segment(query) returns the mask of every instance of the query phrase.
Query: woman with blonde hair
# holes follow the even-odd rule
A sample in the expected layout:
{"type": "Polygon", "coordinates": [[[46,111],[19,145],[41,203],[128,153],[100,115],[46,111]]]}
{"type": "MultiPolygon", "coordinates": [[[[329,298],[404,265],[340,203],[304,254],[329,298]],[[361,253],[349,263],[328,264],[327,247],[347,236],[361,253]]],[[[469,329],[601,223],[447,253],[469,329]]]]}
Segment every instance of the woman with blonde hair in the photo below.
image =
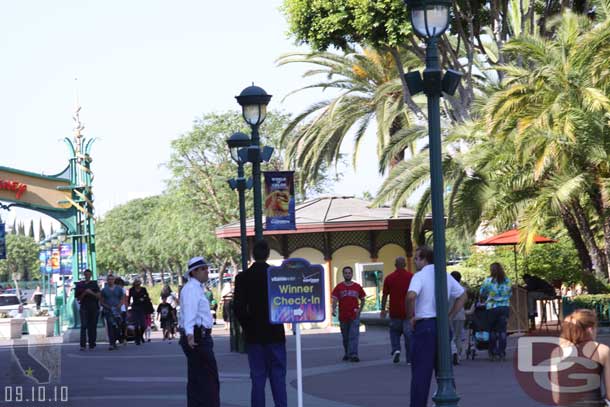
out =
{"type": "Polygon", "coordinates": [[[507,277],[501,264],[496,262],[490,265],[490,277],[486,278],[483,283],[480,290],[480,296],[486,298],[486,307],[488,314],[488,318],[490,333],[490,339],[489,352],[491,360],[506,360],[507,328],[509,313],[510,300],[512,293],[512,285],[511,280],[507,277]]]}
{"type": "Polygon", "coordinates": [[[610,401],[602,396],[601,387],[602,380],[606,389],[610,389],[610,348],[596,341],[597,331],[597,318],[594,311],[586,309],[578,309],[565,318],[563,322],[559,348],[553,352],[551,360],[551,376],[553,399],[557,406],[572,407],[603,407],[610,405],[610,401]]]}

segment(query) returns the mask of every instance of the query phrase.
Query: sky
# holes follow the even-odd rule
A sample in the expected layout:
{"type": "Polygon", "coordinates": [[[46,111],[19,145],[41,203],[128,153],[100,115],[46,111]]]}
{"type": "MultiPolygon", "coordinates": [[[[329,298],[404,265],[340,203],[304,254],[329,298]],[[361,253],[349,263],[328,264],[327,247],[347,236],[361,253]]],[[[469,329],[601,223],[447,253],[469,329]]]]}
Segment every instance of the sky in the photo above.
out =
{"type": "MultiPolygon", "coordinates": [[[[282,0],[228,0],[217,2],[202,0],[131,0],[127,1],[57,0],[25,0],[0,3],[0,165],[45,174],[57,173],[67,166],[68,151],[61,139],[72,136],[74,124],[72,118],[77,99],[82,107],[80,117],[85,127],[84,136],[96,139],[92,150],[96,211],[98,215],[128,200],[162,193],[169,174],[161,165],[170,158],[170,142],[191,129],[193,120],[205,113],[239,109],[234,96],[253,82],[274,96],[268,108],[296,114],[311,104],[328,96],[319,91],[310,91],[282,100],[290,91],[310,83],[300,77],[307,66],[276,66],[275,61],[282,53],[308,49],[296,46],[287,34],[287,22],[280,10],[282,0]]],[[[338,195],[360,195],[366,191],[374,193],[382,183],[374,161],[364,152],[358,162],[358,173],[343,167],[344,179],[333,187],[332,193],[338,195]]],[[[46,226],[48,218],[30,211],[13,210],[9,213],[0,210],[0,215],[9,225],[15,215],[20,222],[43,217],[46,226]]],[[[374,137],[369,136],[360,151],[374,151],[374,137]]],[[[343,146],[343,153],[351,154],[352,139],[348,139],[343,146]]]]}

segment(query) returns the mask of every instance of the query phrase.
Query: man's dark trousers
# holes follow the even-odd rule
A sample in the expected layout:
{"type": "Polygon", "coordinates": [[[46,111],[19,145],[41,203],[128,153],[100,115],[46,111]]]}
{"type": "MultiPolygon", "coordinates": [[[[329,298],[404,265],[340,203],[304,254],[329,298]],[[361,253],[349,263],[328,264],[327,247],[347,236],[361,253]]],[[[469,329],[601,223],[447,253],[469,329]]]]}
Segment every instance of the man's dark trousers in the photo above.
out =
{"type": "Polygon", "coordinates": [[[220,407],[219,384],[219,379],[216,360],[213,351],[213,341],[210,335],[206,335],[202,337],[200,343],[193,348],[188,345],[186,335],[182,334],[180,340],[180,344],[187,358],[187,372],[188,377],[187,388],[187,407],[220,407]]]}
{"type": "Polygon", "coordinates": [[[117,318],[113,315],[111,310],[105,309],[103,313],[106,324],[109,344],[112,346],[115,346],[119,336],[119,322],[117,318]]]}
{"type": "Polygon", "coordinates": [[[82,348],[86,347],[87,341],[87,336],[89,343],[89,347],[92,348],[96,346],[96,334],[99,310],[97,306],[91,305],[80,306],[80,320],[81,324],[80,337],[80,345],[82,348]]]}
{"type": "Polygon", "coordinates": [[[426,407],[428,403],[429,392],[433,373],[436,365],[436,331],[436,318],[416,321],[415,327],[412,338],[412,352],[411,356],[412,366],[412,375],[410,393],[411,398],[410,407],[426,407]]]}
{"type": "Polygon", "coordinates": [[[287,397],[285,380],[286,376],[286,351],[285,342],[280,343],[266,344],[247,344],[247,349],[251,375],[252,384],[251,397],[251,407],[265,407],[265,387],[267,379],[269,377],[275,407],[287,407],[287,397]]]}

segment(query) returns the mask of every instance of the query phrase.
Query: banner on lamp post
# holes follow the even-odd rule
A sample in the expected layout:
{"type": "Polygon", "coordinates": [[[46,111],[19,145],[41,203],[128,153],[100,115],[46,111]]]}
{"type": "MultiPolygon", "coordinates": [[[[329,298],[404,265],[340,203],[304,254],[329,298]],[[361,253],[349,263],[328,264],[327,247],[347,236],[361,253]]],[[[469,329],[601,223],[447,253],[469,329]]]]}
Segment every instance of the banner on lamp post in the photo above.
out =
{"type": "Polygon", "coordinates": [[[6,241],[5,224],[0,222],[0,259],[6,259],[6,241]]]}
{"type": "Polygon", "coordinates": [[[51,269],[53,274],[56,274],[60,272],[60,250],[59,246],[55,246],[57,247],[52,247],[51,252],[51,269]]]}
{"type": "Polygon", "coordinates": [[[72,245],[69,243],[64,243],[60,245],[60,275],[72,275],[72,245]]]}
{"type": "Polygon", "coordinates": [[[46,268],[47,260],[46,251],[45,249],[41,249],[39,252],[39,265],[41,275],[46,273],[46,268]]]}
{"type": "Polygon", "coordinates": [[[265,181],[264,210],[266,218],[266,223],[265,228],[268,230],[292,230],[296,229],[295,213],[294,173],[295,171],[269,171],[263,173],[265,181]]]}
{"type": "Polygon", "coordinates": [[[52,265],[52,251],[49,247],[48,249],[45,249],[45,259],[46,263],[45,268],[45,272],[48,274],[52,274],[53,270],[52,265]]]}

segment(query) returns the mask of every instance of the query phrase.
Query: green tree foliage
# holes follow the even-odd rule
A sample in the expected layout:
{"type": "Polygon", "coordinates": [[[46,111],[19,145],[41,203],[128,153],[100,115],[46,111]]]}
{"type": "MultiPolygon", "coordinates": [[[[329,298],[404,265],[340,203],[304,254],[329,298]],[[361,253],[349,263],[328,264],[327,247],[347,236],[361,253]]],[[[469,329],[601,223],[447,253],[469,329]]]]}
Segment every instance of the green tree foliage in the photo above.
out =
{"type": "Polygon", "coordinates": [[[401,0],[320,0],[316,1],[298,0],[285,0],[284,5],[284,11],[287,16],[291,33],[299,43],[306,43],[316,50],[325,50],[332,46],[339,48],[346,49],[354,43],[367,44],[375,46],[396,46],[406,41],[406,37],[410,32],[410,24],[406,8],[401,0]]]}
{"type": "MultiPolygon", "coordinates": [[[[522,275],[526,273],[537,276],[551,283],[560,282],[569,285],[584,282],[580,263],[574,246],[569,238],[564,238],[553,244],[537,244],[527,253],[517,253],[518,284],[523,285],[522,275]]],[[[492,263],[497,262],[501,263],[510,279],[515,281],[515,260],[513,246],[491,247],[475,251],[467,260],[454,268],[458,270],[462,266],[468,269],[476,269],[486,278],[489,274],[489,268],[492,263]]]]}
{"type": "MultiPolygon", "coordinates": [[[[287,54],[279,59],[279,64],[306,63],[313,66],[303,77],[320,77],[321,81],[296,91],[313,88],[336,91],[336,96],[324,101],[316,103],[294,118],[284,131],[281,143],[287,145],[286,152],[289,161],[295,163],[299,175],[307,182],[315,182],[315,176],[320,175],[320,168],[324,165],[331,165],[339,160],[341,147],[349,132],[353,132],[354,147],[353,164],[357,161],[360,144],[368,129],[376,127],[377,147],[377,156],[381,159],[383,151],[392,137],[405,136],[404,132],[414,120],[404,108],[400,82],[390,52],[378,52],[370,47],[360,53],[353,50],[345,54],[339,55],[328,52],[321,52],[306,54],[299,53],[287,54]]],[[[388,163],[383,162],[379,171],[384,172],[386,165],[393,165],[404,157],[400,150],[388,163]]]]}
{"type": "MultiPolygon", "coordinates": [[[[489,142],[513,145],[516,152],[515,173],[525,175],[517,180],[507,178],[510,188],[504,188],[506,199],[511,199],[518,210],[512,214],[528,231],[528,242],[536,231],[544,227],[549,218],[560,220],[574,242],[584,265],[588,262],[599,274],[607,279],[610,260],[610,212],[609,188],[610,170],[608,164],[610,157],[608,116],[610,112],[610,81],[604,73],[605,60],[610,54],[610,18],[605,17],[610,9],[605,3],[603,18],[594,25],[590,20],[569,12],[564,13],[553,39],[530,36],[514,39],[505,46],[506,52],[519,57],[525,67],[516,63],[501,67],[507,73],[503,86],[485,105],[485,123],[491,135],[489,142]]],[[[506,217],[506,211],[500,207],[497,214],[506,217]]]]}
{"type": "Polygon", "coordinates": [[[7,259],[0,261],[0,281],[9,281],[15,278],[19,280],[27,281],[40,278],[39,260],[38,259],[39,248],[35,240],[27,236],[10,234],[6,238],[7,259]]]}
{"type": "Polygon", "coordinates": [[[21,236],[25,236],[25,226],[21,221],[18,226],[18,229],[17,234],[21,236]]]}
{"type": "Polygon", "coordinates": [[[141,243],[146,237],[142,231],[145,221],[158,201],[158,197],[136,199],[112,209],[97,223],[96,238],[96,247],[98,259],[98,267],[101,273],[112,270],[120,273],[143,271],[141,267],[150,261],[142,261],[146,254],[142,251],[141,243]]]}
{"type": "MultiPolygon", "coordinates": [[[[227,180],[237,176],[236,164],[231,159],[226,140],[236,131],[248,132],[240,113],[231,111],[219,114],[207,114],[195,121],[193,129],[172,142],[171,160],[166,164],[173,174],[163,195],[130,201],[109,211],[97,224],[97,252],[101,273],[111,269],[121,274],[139,273],[150,276],[152,272],[162,272],[169,271],[174,279],[184,272],[185,265],[190,257],[203,255],[222,272],[230,264],[235,266],[239,253],[236,243],[215,238],[215,229],[219,226],[239,220],[237,192],[230,189],[227,180]]],[[[286,115],[270,112],[261,128],[262,143],[277,147],[280,136],[289,119],[286,115]]],[[[280,169],[287,165],[282,159],[283,153],[278,149],[270,163],[265,165],[263,169],[280,169]]],[[[251,209],[252,196],[248,191],[246,204],[251,209]]],[[[325,177],[322,181],[316,188],[325,186],[325,177]]],[[[247,172],[250,166],[246,165],[247,172]]]]}

